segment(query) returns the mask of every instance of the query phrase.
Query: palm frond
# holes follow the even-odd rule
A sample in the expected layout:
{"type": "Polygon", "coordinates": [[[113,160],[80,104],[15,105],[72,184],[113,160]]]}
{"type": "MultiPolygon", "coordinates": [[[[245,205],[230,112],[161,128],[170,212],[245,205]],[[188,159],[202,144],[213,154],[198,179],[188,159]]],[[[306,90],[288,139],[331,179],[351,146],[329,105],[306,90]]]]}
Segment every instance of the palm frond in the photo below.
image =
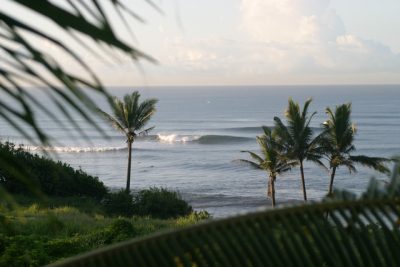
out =
{"type": "Polygon", "coordinates": [[[142,132],[137,133],[137,136],[144,136],[148,135],[150,131],[151,131],[156,127],[154,126],[151,127],[146,129],[141,131],[142,132]]]}
{"type": "MultiPolygon", "coordinates": [[[[331,199],[325,202],[277,209],[208,222],[176,231],[167,232],[129,241],[98,250],[51,265],[61,267],[88,266],[123,266],[128,263],[133,266],[148,266],[152,265],[167,266],[284,266],[396,266],[400,264],[398,253],[400,246],[400,234],[398,222],[400,215],[400,200],[398,194],[389,197],[388,190],[376,192],[376,184],[372,182],[366,194],[360,199],[348,197],[347,200],[331,199]]],[[[344,191],[341,195],[346,196],[344,191]]]]}
{"type": "Polygon", "coordinates": [[[113,127],[121,132],[125,134],[127,133],[125,128],[124,126],[120,124],[119,120],[115,118],[109,114],[105,112],[100,109],[98,109],[98,111],[113,127]]]}
{"type": "Polygon", "coordinates": [[[286,126],[281,120],[279,117],[274,117],[275,126],[274,130],[277,135],[280,139],[281,143],[288,143],[289,145],[293,144],[293,139],[289,132],[288,128],[286,126]]]}
{"type": "Polygon", "coordinates": [[[237,162],[246,164],[247,165],[255,169],[259,169],[257,170],[263,169],[260,164],[257,163],[252,161],[243,159],[239,159],[238,161],[237,159],[237,162]]]}
{"type": "MultiPolygon", "coordinates": [[[[304,118],[306,118],[308,114],[308,110],[310,103],[311,105],[312,99],[313,98],[308,98],[305,103],[303,108],[302,115],[300,115],[304,118]]],[[[314,111],[313,115],[315,113],[314,111]]]]}
{"type": "Polygon", "coordinates": [[[137,114],[135,120],[136,124],[135,126],[135,130],[139,130],[145,126],[149,121],[152,116],[156,111],[156,107],[155,106],[158,101],[157,99],[145,99],[139,106],[137,110],[137,114]]]}
{"type": "MultiPolygon", "coordinates": [[[[0,11],[0,71],[0,93],[14,92],[11,96],[17,105],[22,107],[17,111],[10,110],[6,103],[0,101],[0,116],[29,140],[46,143],[49,139],[46,133],[38,126],[35,107],[40,100],[26,94],[26,86],[41,86],[51,101],[56,102],[56,106],[67,119],[82,135],[83,133],[68,113],[71,109],[79,114],[88,123],[104,134],[103,130],[99,127],[89,112],[97,109],[96,105],[83,89],[88,89],[108,98],[108,94],[97,76],[76,51],[71,43],[64,42],[52,32],[44,28],[39,28],[33,21],[27,21],[22,17],[17,17],[15,12],[4,9],[0,11]],[[81,78],[66,70],[62,63],[65,58],[56,58],[48,53],[46,49],[36,43],[37,39],[48,42],[61,51],[83,70],[81,78]],[[27,133],[21,125],[26,125],[33,128],[33,134],[27,133]],[[27,38],[28,34],[35,38],[27,38]],[[44,71],[37,71],[39,67],[44,71]]],[[[94,1],[64,1],[62,5],[57,2],[47,0],[39,1],[11,0],[16,8],[28,10],[32,14],[46,19],[52,24],[75,40],[80,36],[79,40],[92,40],[97,45],[91,46],[85,46],[83,41],[77,44],[91,50],[107,46],[111,48],[107,54],[116,55],[120,52],[134,60],[144,59],[155,62],[152,58],[117,36],[115,28],[108,19],[109,14],[113,10],[106,10],[103,5],[109,4],[117,11],[121,20],[127,15],[140,22],[144,20],[119,0],[94,1]]],[[[62,121],[52,112],[46,112],[51,120],[62,121]]],[[[150,5],[156,8],[153,2],[145,1],[150,5]]]]}
{"type": "Polygon", "coordinates": [[[328,266],[400,266],[400,232],[399,228],[400,208],[400,165],[396,162],[390,183],[386,186],[372,179],[365,193],[359,197],[346,191],[339,191],[322,202],[305,205],[297,205],[211,221],[182,229],[155,234],[151,236],[132,240],[100,249],[50,265],[56,267],[95,266],[164,266],[328,266]]]}
{"type": "Polygon", "coordinates": [[[264,161],[264,159],[260,157],[260,156],[253,152],[249,151],[240,151],[243,153],[248,153],[252,159],[253,159],[258,162],[254,164],[258,165],[257,164],[259,165],[263,163],[262,162],[264,161]]]}
{"type": "Polygon", "coordinates": [[[386,158],[376,157],[371,157],[360,155],[356,155],[358,156],[350,156],[349,159],[354,162],[358,163],[364,166],[372,168],[377,171],[388,174],[390,173],[390,170],[386,167],[384,163],[388,163],[390,160],[386,158]]]}

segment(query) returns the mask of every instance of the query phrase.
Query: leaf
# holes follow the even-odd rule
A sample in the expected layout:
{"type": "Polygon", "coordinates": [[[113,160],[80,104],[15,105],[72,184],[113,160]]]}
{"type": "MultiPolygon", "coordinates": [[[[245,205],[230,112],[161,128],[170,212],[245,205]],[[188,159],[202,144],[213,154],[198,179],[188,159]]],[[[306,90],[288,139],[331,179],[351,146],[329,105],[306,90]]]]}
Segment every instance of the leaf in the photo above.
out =
{"type": "MultiPolygon", "coordinates": [[[[14,113],[8,113],[1,108],[4,103],[0,103],[0,116],[6,117],[12,126],[21,123],[33,127],[36,136],[42,142],[47,142],[49,139],[44,131],[38,128],[35,108],[39,100],[31,96],[27,97],[25,83],[32,85],[41,84],[45,86],[45,90],[60,97],[56,105],[69,122],[73,124],[80,134],[85,135],[67,112],[71,108],[79,113],[83,119],[105,135],[103,131],[92,118],[90,112],[96,110],[96,105],[89,96],[84,93],[83,87],[97,92],[107,98],[108,94],[96,75],[72,48],[72,44],[66,43],[54,36],[52,31],[43,28],[39,28],[34,21],[27,22],[6,10],[0,10],[0,53],[4,52],[6,58],[0,62],[1,76],[5,77],[9,82],[0,88],[0,93],[17,88],[23,88],[17,92],[15,99],[26,107],[25,113],[18,116],[14,113]],[[63,68],[63,59],[49,57],[45,49],[35,43],[35,39],[27,39],[20,33],[27,33],[49,42],[63,51],[84,70],[90,79],[84,79],[73,75],[63,68]],[[40,73],[35,71],[31,66],[43,66],[45,71],[40,73]],[[60,95],[60,85],[68,89],[60,95]],[[48,77],[52,77],[55,83],[49,82],[48,77]]],[[[100,2],[96,0],[90,1],[65,1],[64,5],[59,5],[55,2],[47,0],[39,1],[12,0],[16,7],[23,8],[37,15],[47,19],[77,40],[77,33],[84,39],[94,40],[98,47],[107,46],[114,50],[116,55],[121,52],[135,60],[144,59],[154,62],[156,61],[116,35],[115,29],[107,18],[111,10],[105,10],[100,2]]],[[[114,0],[106,0],[116,10],[120,20],[126,22],[125,14],[142,23],[142,18],[129,8],[122,1],[114,0]]],[[[62,120],[51,113],[48,118],[56,122],[62,120]]],[[[82,41],[77,43],[86,49],[93,50],[82,41]]],[[[158,8],[154,3],[148,2],[154,8],[158,8]]],[[[32,140],[35,136],[31,136],[27,139],[32,140]]]]}
{"type": "Polygon", "coordinates": [[[148,237],[129,241],[85,254],[51,266],[69,267],[76,266],[123,266],[127,262],[131,262],[131,266],[169,265],[174,266],[177,261],[182,262],[182,266],[245,266],[267,265],[272,262],[274,266],[346,266],[371,264],[377,266],[387,266],[390,261],[396,265],[400,264],[397,254],[400,247],[400,235],[396,223],[388,223],[389,217],[400,216],[400,202],[398,198],[392,199],[360,200],[306,205],[266,211],[209,222],[181,230],[158,234],[148,237]],[[325,220],[324,212],[330,212],[331,216],[325,220]],[[125,258],[121,263],[115,258],[125,258]]]}

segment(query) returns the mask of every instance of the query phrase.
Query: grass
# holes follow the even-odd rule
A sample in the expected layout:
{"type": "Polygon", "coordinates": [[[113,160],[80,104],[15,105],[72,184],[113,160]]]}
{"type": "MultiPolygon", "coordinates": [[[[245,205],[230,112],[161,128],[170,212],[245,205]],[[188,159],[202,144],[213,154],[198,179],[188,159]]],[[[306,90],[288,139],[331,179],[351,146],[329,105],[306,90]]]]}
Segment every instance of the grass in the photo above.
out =
{"type": "Polygon", "coordinates": [[[108,217],[101,213],[100,202],[90,198],[68,197],[64,198],[52,197],[46,200],[39,200],[24,196],[14,196],[20,205],[18,209],[8,210],[0,208],[0,218],[3,222],[0,231],[0,266],[38,266],[46,264],[87,251],[125,240],[143,236],[163,230],[174,229],[193,224],[208,217],[201,212],[192,214],[188,216],[175,219],[155,219],[148,217],[108,217]]]}

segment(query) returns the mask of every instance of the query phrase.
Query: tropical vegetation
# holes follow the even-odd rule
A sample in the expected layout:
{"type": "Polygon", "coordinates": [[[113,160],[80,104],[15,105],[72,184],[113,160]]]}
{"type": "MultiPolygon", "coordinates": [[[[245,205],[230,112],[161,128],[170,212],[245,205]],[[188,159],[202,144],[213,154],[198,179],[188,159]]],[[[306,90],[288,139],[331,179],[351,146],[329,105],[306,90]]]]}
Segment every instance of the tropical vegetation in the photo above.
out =
{"type": "Polygon", "coordinates": [[[184,200],[178,192],[170,191],[164,188],[159,188],[153,187],[151,188],[142,190],[133,196],[134,210],[134,214],[141,216],[150,216],[154,218],[166,219],[187,216],[193,212],[193,208],[184,200]]]}
{"type": "Polygon", "coordinates": [[[285,113],[285,116],[287,121],[287,125],[284,124],[279,117],[274,117],[275,125],[275,131],[281,145],[288,159],[292,160],[296,160],[300,167],[301,181],[304,201],[307,201],[306,184],[304,174],[304,162],[305,160],[313,162],[323,167],[325,167],[321,161],[322,155],[319,146],[320,135],[316,137],[313,136],[313,131],[309,124],[316,113],[315,111],[309,116],[308,109],[312,100],[311,98],[306,101],[302,110],[300,108],[299,104],[295,102],[290,98],[288,102],[288,107],[285,113]]]}
{"type": "Polygon", "coordinates": [[[77,170],[65,163],[58,161],[54,161],[47,157],[30,153],[21,146],[17,147],[12,143],[8,142],[4,143],[0,143],[0,155],[10,163],[9,166],[17,165],[22,167],[18,169],[5,168],[0,164],[0,187],[6,189],[9,193],[40,196],[43,194],[49,196],[57,196],[61,197],[70,196],[91,197],[100,200],[107,195],[108,190],[104,184],[96,177],[89,175],[81,170],[77,170]],[[19,179],[20,174],[30,179],[19,179]]]}
{"type": "Polygon", "coordinates": [[[400,266],[400,231],[399,227],[400,209],[400,183],[399,166],[397,166],[389,183],[385,185],[373,179],[364,194],[359,197],[345,191],[336,193],[335,197],[322,202],[263,211],[250,214],[217,220],[175,231],[132,240],[104,249],[95,251],[57,263],[51,266],[65,267],[84,266],[170,266],[330,266],[400,266]]]}
{"type": "Polygon", "coordinates": [[[75,170],[67,164],[57,162],[42,156],[34,155],[10,143],[0,144],[0,152],[6,152],[12,155],[7,157],[17,162],[20,166],[25,166],[26,174],[35,185],[39,192],[36,194],[9,173],[0,168],[0,185],[8,190],[12,194],[14,206],[10,206],[8,202],[0,201],[0,266],[40,266],[67,257],[114,243],[166,229],[173,229],[194,224],[210,217],[208,213],[204,211],[197,212],[175,192],[162,188],[153,188],[139,191],[133,194],[122,190],[118,192],[111,192],[95,177],[90,176],[81,170],[75,170]]]}
{"type": "Polygon", "coordinates": [[[36,198],[14,195],[15,200],[20,203],[19,208],[11,210],[1,210],[1,218],[4,224],[0,228],[0,266],[41,266],[85,252],[119,242],[148,235],[159,231],[177,229],[198,223],[208,218],[202,213],[196,213],[172,219],[158,219],[149,217],[133,216],[127,217],[123,216],[111,217],[101,213],[102,206],[98,201],[89,203],[87,199],[67,197],[59,198],[50,196],[48,202],[41,202],[36,198]]]}
{"type": "Polygon", "coordinates": [[[272,198],[272,207],[275,207],[276,203],[275,194],[275,184],[277,176],[282,174],[285,172],[290,170],[298,162],[291,160],[289,160],[282,149],[282,147],[277,141],[276,132],[265,126],[262,127],[264,134],[260,136],[257,136],[257,141],[260,147],[261,151],[261,156],[253,152],[249,151],[241,151],[243,152],[247,152],[254,161],[244,160],[240,161],[247,163],[253,168],[266,171],[268,174],[268,183],[267,196],[272,198]]]}
{"type": "Polygon", "coordinates": [[[337,169],[341,166],[346,167],[350,173],[356,172],[355,164],[360,164],[364,166],[372,168],[380,172],[388,174],[390,170],[383,164],[389,160],[381,157],[370,157],[363,155],[351,155],[356,149],[354,145],[354,137],[356,133],[356,127],[351,121],[351,103],[338,105],[333,112],[329,107],[325,109],[329,119],[323,123],[323,137],[320,141],[323,152],[329,162],[330,172],[330,179],[328,191],[328,195],[331,195],[333,191],[333,184],[336,172],[337,169]]]}
{"type": "Polygon", "coordinates": [[[125,95],[122,101],[115,97],[110,98],[110,106],[112,110],[112,114],[107,113],[99,109],[99,111],[110,124],[116,129],[125,135],[128,146],[128,161],[127,174],[126,191],[129,192],[130,190],[131,177],[132,145],[137,137],[145,135],[155,127],[143,129],[147,124],[156,110],[155,105],[158,101],[155,99],[147,99],[140,103],[140,93],[136,91],[131,94],[125,95]]]}

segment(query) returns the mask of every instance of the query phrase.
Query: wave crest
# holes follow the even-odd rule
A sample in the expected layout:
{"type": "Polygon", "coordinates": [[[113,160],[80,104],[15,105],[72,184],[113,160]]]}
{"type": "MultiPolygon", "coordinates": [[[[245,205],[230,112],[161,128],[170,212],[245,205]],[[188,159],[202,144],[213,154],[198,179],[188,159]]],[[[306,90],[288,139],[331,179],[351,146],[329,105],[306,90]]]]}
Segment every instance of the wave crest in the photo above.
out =
{"type": "Polygon", "coordinates": [[[202,137],[201,136],[193,135],[194,136],[188,135],[182,135],[172,134],[168,134],[162,135],[164,134],[158,134],[157,137],[158,141],[165,143],[181,143],[192,142],[197,140],[202,137]]]}
{"type": "Polygon", "coordinates": [[[35,152],[54,152],[63,153],[61,152],[68,153],[86,153],[90,152],[94,153],[105,152],[122,151],[128,149],[125,147],[59,147],[56,146],[54,147],[30,146],[23,146],[23,149],[28,151],[35,152]]]}
{"type": "Polygon", "coordinates": [[[158,137],[158,141],[165,143],[189,143],[189,142],[201,144],[222,144],[233,143],[244,142],[249,141],[254,139],[252,138],[235,136],[223,135],[179,135],[175,134],[165,135],[159,134],[158,137]]]}

